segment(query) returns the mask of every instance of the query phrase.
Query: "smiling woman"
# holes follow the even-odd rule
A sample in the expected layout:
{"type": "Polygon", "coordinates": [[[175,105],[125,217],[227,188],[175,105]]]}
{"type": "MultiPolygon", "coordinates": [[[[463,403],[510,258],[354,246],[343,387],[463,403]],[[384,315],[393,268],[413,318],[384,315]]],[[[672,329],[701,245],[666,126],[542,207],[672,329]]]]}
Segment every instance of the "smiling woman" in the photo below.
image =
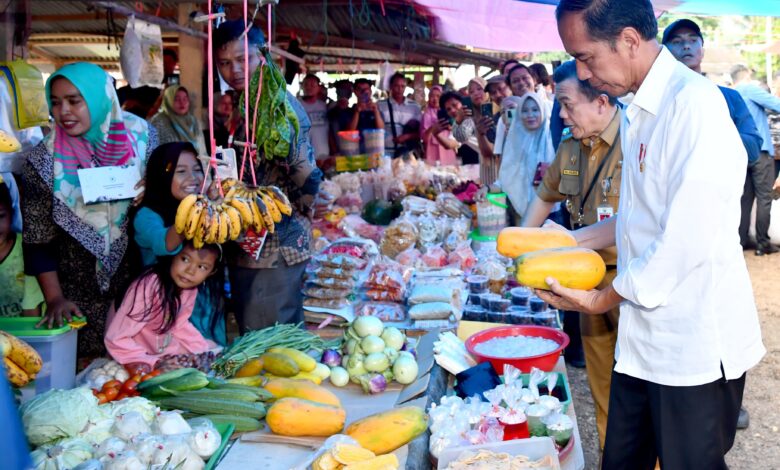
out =
{"type": "Polygon", "coordinates": [[[156,128],[161,144],[176,142],[190,142],[194,147],[197,155],[208,155],[202,130],[198,118],[191,112],[191,99],[187,89],[179,85],[167,87],[163,94],[163,100],[160,112],[150,119],[150,124],[156,128]]]}
{"type": "Polygon", "coordinates": [[[23,234],[26,273],[37,277],[48,305],[43,323],[50,327],[76,315],[86,315],[88,323],[79,333],[79,356],[101,354],[105,315],[118,287],[129,281],[132,256],[127,256],[128,238],[127,229],[130,200],[121,200],[98,204],[84,205],[78,170],[112,165],[135,165],[142,173],[148,153],[156,146],[156,133],[151,132],[143,120],[121,110],[111,78],[95,64],[75,63],[61,68],[52,75],[46,85],[47,96],[55,125],[46,139],[29,153],[24,168],[24,198],[21,203],[26,227],[23,234]]]}

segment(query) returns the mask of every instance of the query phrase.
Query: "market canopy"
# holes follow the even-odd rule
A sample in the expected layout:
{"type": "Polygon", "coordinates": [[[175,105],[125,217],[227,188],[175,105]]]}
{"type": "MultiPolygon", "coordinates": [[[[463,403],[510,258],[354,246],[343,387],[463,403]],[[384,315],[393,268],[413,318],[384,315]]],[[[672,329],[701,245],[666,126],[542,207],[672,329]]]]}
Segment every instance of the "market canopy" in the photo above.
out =
{"type": "MultiPolygon", "coordinates": [[[[499,51],[534,52],[562,50],[563,46],[558,35],[554,12],[559,0],[496,0],[476,2],[472,0],[414,0],[415,4],[423,8],[432,18],[436,39],[452,43],[499,51]]],[[[729,15],[780,16],[780,2],[776,0],[757,0],[745,1],[723,0],[654,0],[653,4],[659,14],[669,12],[710,16],[729,15]]]]}

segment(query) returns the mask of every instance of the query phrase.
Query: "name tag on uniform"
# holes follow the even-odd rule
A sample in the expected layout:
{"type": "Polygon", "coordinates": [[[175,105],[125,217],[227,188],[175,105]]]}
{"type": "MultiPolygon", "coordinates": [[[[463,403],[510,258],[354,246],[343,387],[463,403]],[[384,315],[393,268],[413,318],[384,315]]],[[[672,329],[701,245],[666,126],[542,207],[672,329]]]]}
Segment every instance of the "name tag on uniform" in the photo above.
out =
{"type": "Polygon", "coordinates": [[[579,171],[577,170],[572,170],[564,169],[562,173],[567,176],[579,176],[579,171]]]}

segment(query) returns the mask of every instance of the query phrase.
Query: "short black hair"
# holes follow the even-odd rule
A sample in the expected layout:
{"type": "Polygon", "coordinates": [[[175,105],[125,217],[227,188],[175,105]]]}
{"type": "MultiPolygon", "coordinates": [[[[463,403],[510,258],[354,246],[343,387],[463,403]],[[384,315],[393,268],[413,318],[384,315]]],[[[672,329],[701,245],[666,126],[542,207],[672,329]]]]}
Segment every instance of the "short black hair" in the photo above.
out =
{"type": "Polygon", "coordinates": [[[368,79],[364,78],[359,78],[355,80],[354,84],[354,88],[357,89],[358,86],[362,84],[367,84],[373,88],[374,82],[368,79]]]}
{"type": "MultiPolygon", "coordinates": [[[[230,20],[223,23],[214,31],[213,38],[213,47],[214,51],[219,50],[228,44],[241,38],[246,28],[243,20],[230,20]]],[[[249,45],[253,45],[259,47],[265,46],[265,39],[261,30],[253,25],[247,33],[248,41],[249,45]]]]}
{"type": "Polygon", "coordinates": [[[163,51],[163,55],[171,57],[174,60],[178,62],[178,56],[176,52],[172,49],[170,48],[165,48],[163,51]]]}
{"type": "Polygon", "coordinates": [[[317,83],[321,83],[320,79],[314,74],[313,74],[310,73],[305,75],[302,81],[308,79],[313,79],[317,81],[317,83]]]}
{"type": "Polygon", "coordinates": [[[544,86],[548,86],[552,85],[552,81],[550,76],[546,68],[543,64],[539,63],[535,63],[529,66],[529,70],[535,82],[544,86]]]}
{"type": "Polygon", "coordinates": [[[511,64],[519,64],[519,61],[515,59],[511,59],[507,60],[503,63],[500,71],[503,73],[508,67],[511,64]]]}
{"type": "MultiPolygon", "coordinates": [[[[0,207],[3,207],[10,212],[13,212],[13,202],[8,185],[4,181],[0,183],[0,207]]],[[[13,218],[13,214],[11,214],[11,218],[13,218]]]]}
{"type": "Polygon", "coordinates": [[[578,87],[581,93],[588,98],[591,102],[597,99],[599,96],[604,95],[608,97],[610,105],[614,106],[617,105],[617,99],[600,91],[595,88],[587,81],[580,80],[577,75],[576,63],[573,59],[569,61],[565,62],[556,68],[553,75],[553,80],[555,84],[559,84],[567,80],[572,79],[578,83],[578,87]]]}
{"type": "Polygon", "coordinates": [[[389,83],[392,85],[396,80],[401,79],[408,83],[408,80],[406,76],[399,72],[395,72],[390,78],[389,83]]]}
{"type": "Polygon", "coordinates": [[[453,99],[458,100],[462,105],[463,101],[461,96],[457,93],[452,91],[447,92],[443,93],[439,100],[439,108],[444,109],[447,102],[453,99]]]}
{"type": "Polygon", "coordinates": [[[556,18],[559,22],[566,13],[582,13],[588,35],[595,41],[606,41],[614,46],[616,39],[625,27],[631,27],[636,29],[644,40],[649,41],[656,38],[658,33],[658,27],[653,6],[650,0],[560,0],[556,9],[556,18]]]}
{"type": "Polygon", "coordinates": [[[534,75],[531,71],[526,65],[520,63],[516,63],[518,64],[516,65],[509,70],[506,74],[505,78],[507,85],[511,86],[511,76],[516,72],[519,70],[523,69],[527,71],[532,77],[533,79],[534,75]]]}

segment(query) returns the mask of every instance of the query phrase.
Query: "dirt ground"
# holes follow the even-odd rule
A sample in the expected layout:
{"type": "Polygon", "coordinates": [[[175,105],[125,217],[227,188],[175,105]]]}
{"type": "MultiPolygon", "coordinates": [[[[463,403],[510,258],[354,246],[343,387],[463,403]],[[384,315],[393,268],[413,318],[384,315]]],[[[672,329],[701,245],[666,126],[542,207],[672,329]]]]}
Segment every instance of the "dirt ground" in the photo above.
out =
{"type": "MultiPolygon", "coordinates": [[[[725,459],[732,470],[780,470],[780,399],[777,394],[780,389],[780,253],[768,256],[757,257],[750,251],[745,251],[745,257],[752,281],[761,324],[763,340],[767,353],[759,365],[748,372],[743,405],[750,412],[750,427],[737,432],[735,443],[725,459]]],[[[569,368],[569,378],[577,414],[579,428],[582,439],[587,470],[598,468],[599,452],[593,404],[588,385],[585,370],[569,368]]]]}

